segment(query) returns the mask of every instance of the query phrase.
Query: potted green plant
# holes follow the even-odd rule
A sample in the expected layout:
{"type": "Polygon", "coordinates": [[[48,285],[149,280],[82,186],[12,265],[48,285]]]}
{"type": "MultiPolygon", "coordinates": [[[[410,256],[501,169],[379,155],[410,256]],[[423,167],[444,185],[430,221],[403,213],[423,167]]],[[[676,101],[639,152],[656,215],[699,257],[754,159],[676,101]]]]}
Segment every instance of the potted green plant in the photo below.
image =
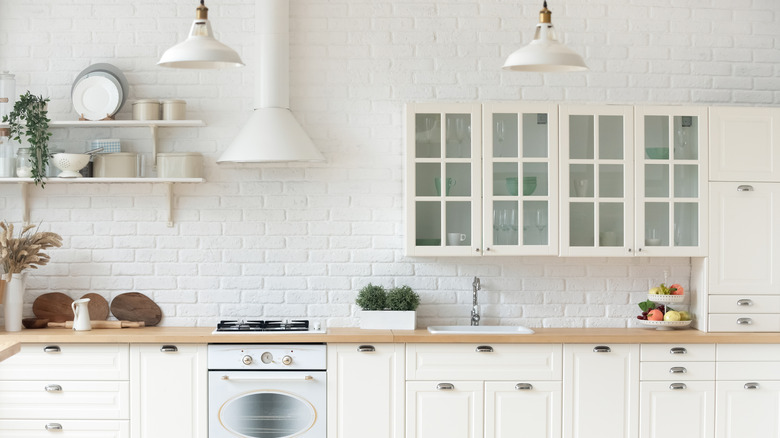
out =
{"type": "Polygon", "coordinates": [[[419,295],[408,286],[400,286],[387,291],[381,286],[369,284],[361,289],[355,303],[361,308],[360,323],[360,329],[383,329],[414,330],[416,326],[416,310],[420,302],[419,295]]]}
{"type": "Polygon", "coordinates": [[[30,149],[32,176],[36,185],[41,182],[41,188],[46,184],[43,180],[49,160],[48,142],[50,137],[47,105],[49,98],[33,95],[28,91],[15,102],[13,110],[7,116],[3,116],[3,121],[9,124],[11,136],[16,141],[21,143],[23,138],[27,140],[30,149]]]}

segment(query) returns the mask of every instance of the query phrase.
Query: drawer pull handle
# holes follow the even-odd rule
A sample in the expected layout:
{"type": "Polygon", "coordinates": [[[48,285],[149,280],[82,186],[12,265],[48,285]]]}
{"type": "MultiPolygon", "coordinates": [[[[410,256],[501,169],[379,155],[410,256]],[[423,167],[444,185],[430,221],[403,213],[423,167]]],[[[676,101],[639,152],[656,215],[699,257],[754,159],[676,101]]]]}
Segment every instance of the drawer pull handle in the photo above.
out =
{"type": "Polygon", "coordinates": [[[739,325],[751,325],[752,323],[752,319],[750,318],[738,318],[736,322],[739,325]]]}
{"type": "Polygon", "coordinates": [[[595,348],[594,346],[593,352],[598,353],[607,353],[611,352],[611,348],[607,346],[596,346],[595,348]]]}
{"type": "Polygon", "coordinates": [[[374,346],[372,345],[360,345],[357,349],[358,352],[375,352],[376,350],[374,346]]]}
{"type": "Polygon", "coordinates": [[[454,390],[454,385],[450,383],[438,383],[436,387],[437,390],[454,390]]]}
{"type": "Polygon", "coordinates": [[[45,430],[49,431],[50,430],[61,430],[63,429],[61,424],[57,423],[49,423],[45,425],[45,430]]]}
{"type": "Polygon", "coordinates": [[[50,345],[52,346],[47,346],[43,348],[43,351],[47,353],[57,353],[61,352],[61,348],[60,347],[55,345],[50,345]]]}
{"type": "Polygon", "coordinates": [[[756,382],[749,382],[744,384],[744,389],[750,390],[759,389],[759,384],[756,382]]]}
{"type": "Polygon", "coordinates": [[[754,190],[753,186],[749,185],[740,185],[737,187],[737,191],[740,192],[747,192],[752,191],[754,190]]]}
{"type": "Polygon", "coordinates": [[[160,349],[161,352],[169,353],[170,352],[177,352],[178,350],[178,348],[174,345],[163,345],[160,349]]]}
{"type": "Polygon", "coordinates": [[[45,386],[45,391],[48,392],[62,392],[63,389],[62,389],[61,385],[53,384],[51,385],[49,385],[45,386]]]}
{"type": "Polygon", "coordinates": [[[519,383],[515,385],[515,389],[518,390],[529,390],[533,389],[533,388],[532,384],[528,383],[519,383]]]}
{"type": "Polygon", "coordinates": [[[674,367],[670,368],[670,373],[673,374],[685,374],[687,373],[687,369],[684,367],[674,367]]]}
{"type": "Polygon", "coordinates": [[[737,305],[740,306],[752,306],[753,303],[752,300],[748,299],[741,299],[737,301],[737,305]]]}
{"type": "Polygon", "coordinates": [[[672,355],[679,354],[687,354],[687,349],[682,347],[675,347],[670,349],[670,354],[674,354],[672,355]]]}
{"type": "Polygon", "coordinates": [[[489,346],[477,346],[476,348],[476,352],[480,353],[489,352],[494,352],[493,347],[489,346]]]}
{"type": "Polygon", "coordinates": [[[668,387],[672,390],[680,390],[687,389],[687,386],[683,383],[673,383],[668,387]]]}

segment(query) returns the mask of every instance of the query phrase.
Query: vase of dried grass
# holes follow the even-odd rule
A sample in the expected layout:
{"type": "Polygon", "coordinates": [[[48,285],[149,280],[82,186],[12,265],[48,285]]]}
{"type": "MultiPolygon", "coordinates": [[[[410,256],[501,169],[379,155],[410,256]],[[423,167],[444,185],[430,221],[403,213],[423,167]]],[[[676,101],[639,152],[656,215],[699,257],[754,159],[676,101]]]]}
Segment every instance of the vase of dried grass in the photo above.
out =
{"type": "Polygon", "coordinates": [[[25,282],[22,274],[12,274],[10,282],[7,282],[4,303],[4,312],[5,330],[8,332],[16,332],[21,331],[22,327],[23,300],[25,289],[25,282]]]}

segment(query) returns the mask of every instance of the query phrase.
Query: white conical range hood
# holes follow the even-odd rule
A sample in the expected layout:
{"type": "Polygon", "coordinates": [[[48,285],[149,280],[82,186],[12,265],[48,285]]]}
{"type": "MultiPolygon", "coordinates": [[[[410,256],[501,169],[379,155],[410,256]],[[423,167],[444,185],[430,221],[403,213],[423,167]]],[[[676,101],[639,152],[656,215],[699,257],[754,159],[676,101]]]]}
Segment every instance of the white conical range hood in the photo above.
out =
{"type": "Polygon", "coordinates": [[[311,162],[324,161],[324,158],[289,110],[289,0],[256,0],[256,59],[255,108],[248,121],[217,162],[261,163],[266,162],[311,162]]]}

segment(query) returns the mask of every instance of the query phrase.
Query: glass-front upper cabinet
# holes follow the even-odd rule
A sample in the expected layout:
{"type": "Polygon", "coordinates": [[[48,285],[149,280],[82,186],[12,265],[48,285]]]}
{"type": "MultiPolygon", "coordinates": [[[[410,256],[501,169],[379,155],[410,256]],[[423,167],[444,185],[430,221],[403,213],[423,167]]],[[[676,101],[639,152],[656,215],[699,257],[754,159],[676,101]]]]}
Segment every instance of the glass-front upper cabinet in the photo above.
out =
{"type": "Polygon", "coordinates": [[[560,175],[561,223],[560,227],[561,243],[560,254],[564,256],[624,256],[633,253],[633,225],[634,221],[633,190],[633,108],[629,106],[560,106],[560,175]]]}
{"type": "Polygon", "coordinates": [[[412,256],[481,255],[482,247],[481,202],[481,106],[477,104],[432,104],[408,104],[406,114],[406,254],[412,256]]]}
{"type": "Polygon", "coordinates": [[[483,105],[483,217],[484,255],[556,255],[558,251],[558,209],[557,204],[558,182],[558,128],[557,105],[545,104],[525,104],[496,103],[483,105]]]}
{"type": "Polygon", "coordinates": [[[635,240],[639,255],[678,256],[707,256],[706,242],[708,169],[707,109],[700,107],[637,107],[635,111],[636,141],[636,223],[635,240]]]}

